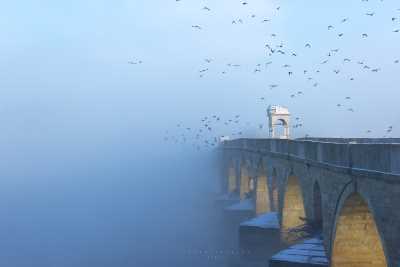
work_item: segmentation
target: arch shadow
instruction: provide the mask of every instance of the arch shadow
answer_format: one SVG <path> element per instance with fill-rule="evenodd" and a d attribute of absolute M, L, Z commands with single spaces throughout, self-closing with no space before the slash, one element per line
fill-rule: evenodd
<path fill-rule="evenodd" d="M 311 225 L 315 234 L 317 234 L 321 235 L 323 230 L 323 225 L 322 198 L 320 186 L 317 180 L 314 184 L 313 191 L 313 219 L 311 223 Z"/>

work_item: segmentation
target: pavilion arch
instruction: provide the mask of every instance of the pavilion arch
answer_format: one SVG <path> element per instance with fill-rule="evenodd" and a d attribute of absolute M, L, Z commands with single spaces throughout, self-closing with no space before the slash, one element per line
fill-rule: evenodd
<path fill-rule="evenodd" d="M 267 112 L 268 112 L 269 122 L 269 127 L 270 137 L 273 138 L 283 138 L 288 139 L 289 137 L 289 128 L 290 114 L 287 108 L 278 106 L 269 106 Z M 277 131 L 277 126 L 279 127 L 282 132 L 283 133 L 276 133 L 280 130 Z"/>
<path fill-rule="evenodd" d="M 257 167 L 256 189 L 256 214 L 260 214 L 265 213 L 270 211 L 270 202 L 268 184 L 268 180 L 262 159 L 261 159 Z"/>
<path fill-rule="evenodd" d="M 313 190 L 313 225 L 316 229 L 318 232 L 322 232 L 323 224 L 322 199 L 321 190 L 318 182 L 317 181 L 314 183 Z"/>
<path fill-rule="evenodd" d="M 249 170 L 249 164 L 243 160 L 242 160 L 240 164 L 240 198 L 241 200 L 245 199 L 248 193 L 250 192 L 251 182 Z"/>
<path fill-rule="evenodd" d="M 373 214 L 369 207 L 368 203 L 364 199 L 359 193 L 351 193 L 345 201 L 340 212 L 337 216 L 332 247 L 331 267 L 345 267 L 349 266 L 360 267 L 388 267 L 384 249 L 384 245 L 375 222 Z"/>
<path fill-rule="evenodd" d="M 289 134 L 289 125 L 286 119 L 280 118 L 281 119 L 277 119 L 275 122 L 273 133 L 275 138 L 288 138 Z"/>
<path fill-rule="evenodd" d="M 281 224 L 282 236 L 282 240 L 287 243 L 291 243 L 300 238 L 296 233 L 290 231 L 295 228 L 304 224 L 305 212 L 304 204 L 300 182 L 298 177 L 291 172 L 288 177 L 284 194 L 284 195 Z"/>

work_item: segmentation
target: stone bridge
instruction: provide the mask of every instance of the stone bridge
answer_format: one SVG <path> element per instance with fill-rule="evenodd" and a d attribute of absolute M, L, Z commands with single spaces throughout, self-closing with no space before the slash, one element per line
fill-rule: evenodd
<path fill-rule="evenodd" d="M 223 168 L 221 183 L 224 198 L 238 201 L 235 205 L 249 203 L 256 221 L 270 220 L 276 216 L 276 227 L 279 234 L 279 240 L 284 244 L 285 250 L 278 253 L 270 259 L 270 266 L 317 266 L 348 267 L 400 267 L 400 139 L 354 139 L 308 138 L 291 140 L 275 139 L 240 139 L 222 142 L 219 149 Z M 274 228 L 274 223 L 264 223 L 265 228 Z M 257 228 L 257 223 L 247 224 Z"/>

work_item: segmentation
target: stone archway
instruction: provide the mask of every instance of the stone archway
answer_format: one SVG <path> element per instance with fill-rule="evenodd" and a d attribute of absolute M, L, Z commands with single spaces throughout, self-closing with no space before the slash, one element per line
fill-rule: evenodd
<path fill-rule="evenodd" d="M 297 232 L 292 232 L 293 229 L 304 224 L 305 212 L 301 186 L 298 177 L 293 175 L 289 175 L 284 196 L 283 208 L 282 213 L 282 227 L 281 225 L 282 233 L 282 240 L 287 243 L 291 243 L 295 241 L 300 237 Z"/>
<path fill-rule="evenodd" d="M 236 170 L 233 164 L 230 165 L 228 172 L 228 193 L 230 194 L 236 191 L 237 189 L 237 183 Z"/>
<path fill-rule="evenodd" d="M 386 259 L 379 233 L 371 211 L 370 210 L 365 200 L 357 193 L 352 193 L 346 200 L 341 211 L 336 224 L 336 231 L 334 239 L 331 263 L 331 267 L 387 267 Z"/>
<path fill-rule="evenodd" d="M 256 214 L 261 214 L 270 211 L 270 204 L 268 188 L 267 177 L 263 167 L 261 164 L 258 170 L 258 176 L 256 182 Z"/>
<path fill-rule="evenodd" d="M 279 207 L 279 203 L 278 192 L 278 185 L 277 172 L 275 168 L 273 168 L 271 178 L 270 197 L 271 205 L 271 211 L 275 211 L 274 212 L 278 211 Z"/>
<path fill-rule="evenodd" d="M 247 167 L 243 162 L 240 167 L 240 199 L 242 200 L 246 198 L 246 196 L 250 191 L 250 176 L 249 171 Z"/>

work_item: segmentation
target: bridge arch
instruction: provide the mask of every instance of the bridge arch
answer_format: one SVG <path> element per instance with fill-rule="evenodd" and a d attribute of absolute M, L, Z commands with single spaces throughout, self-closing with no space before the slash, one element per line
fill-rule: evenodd
<path fill-rule="evenodd" d="M 231 159 L 228 169 L 228 182 L 227 187 L 228 185 L 228 194 L 231 194 L 237 191 L 237 179 L 236 166 L 234 161 L 232 160 Z"/>
<path fill-rule="evenodd" d="M 252 182 L 250 175 L 250 163 L 249 165 L 248 161 L 242 160 L 240 164 L 240 199 L 242 200 L 247 198 L 251 190 L 251 186 Z"/>
<path fill-rule="evenodd" d="M 259 162 L 257 169 L 256 188 L 256 214 L 261 214 L 270 211 L 270 202 L 268 184 L 268 180 L 266 172 L 263 163 L 262 158 Z"/>
<path fill-rule="evenodd" d="M 278 188 L 278 181 L 277 172 L 276 168 L 273 168 L 271 172 L 270 187 L 270 191 L 269 189 L 270 195 L 270 200 L 271 206 L 270 204 L 271 211 L 275 211 L 274 212 L 278 211 L 279 207 Z"/>
<path fill-rule="evenodd" d="M 304 224 L 305 212 L 303 197 L 299 178 L 292 172 L 288 176 L 284 193 L 282 215 L 281 223 L 282 235 L 282 239 L 284 242 L 291 243 L 295 241 L 299 238 L 298 233 L 294 232 L 293 233 L 293 229 Z"/>
<path fill-rule="evenodd" d="M 331 267 L 345 267 L 349 266 L 360 267 L 388 267 L 384 249 L 384 243 L 382 240 L 371 209 L 367 202 L 360 193 L 352 192 L 344 201 L 340 212 L 337 216 L 335 226 L 331 257 Z"/>

